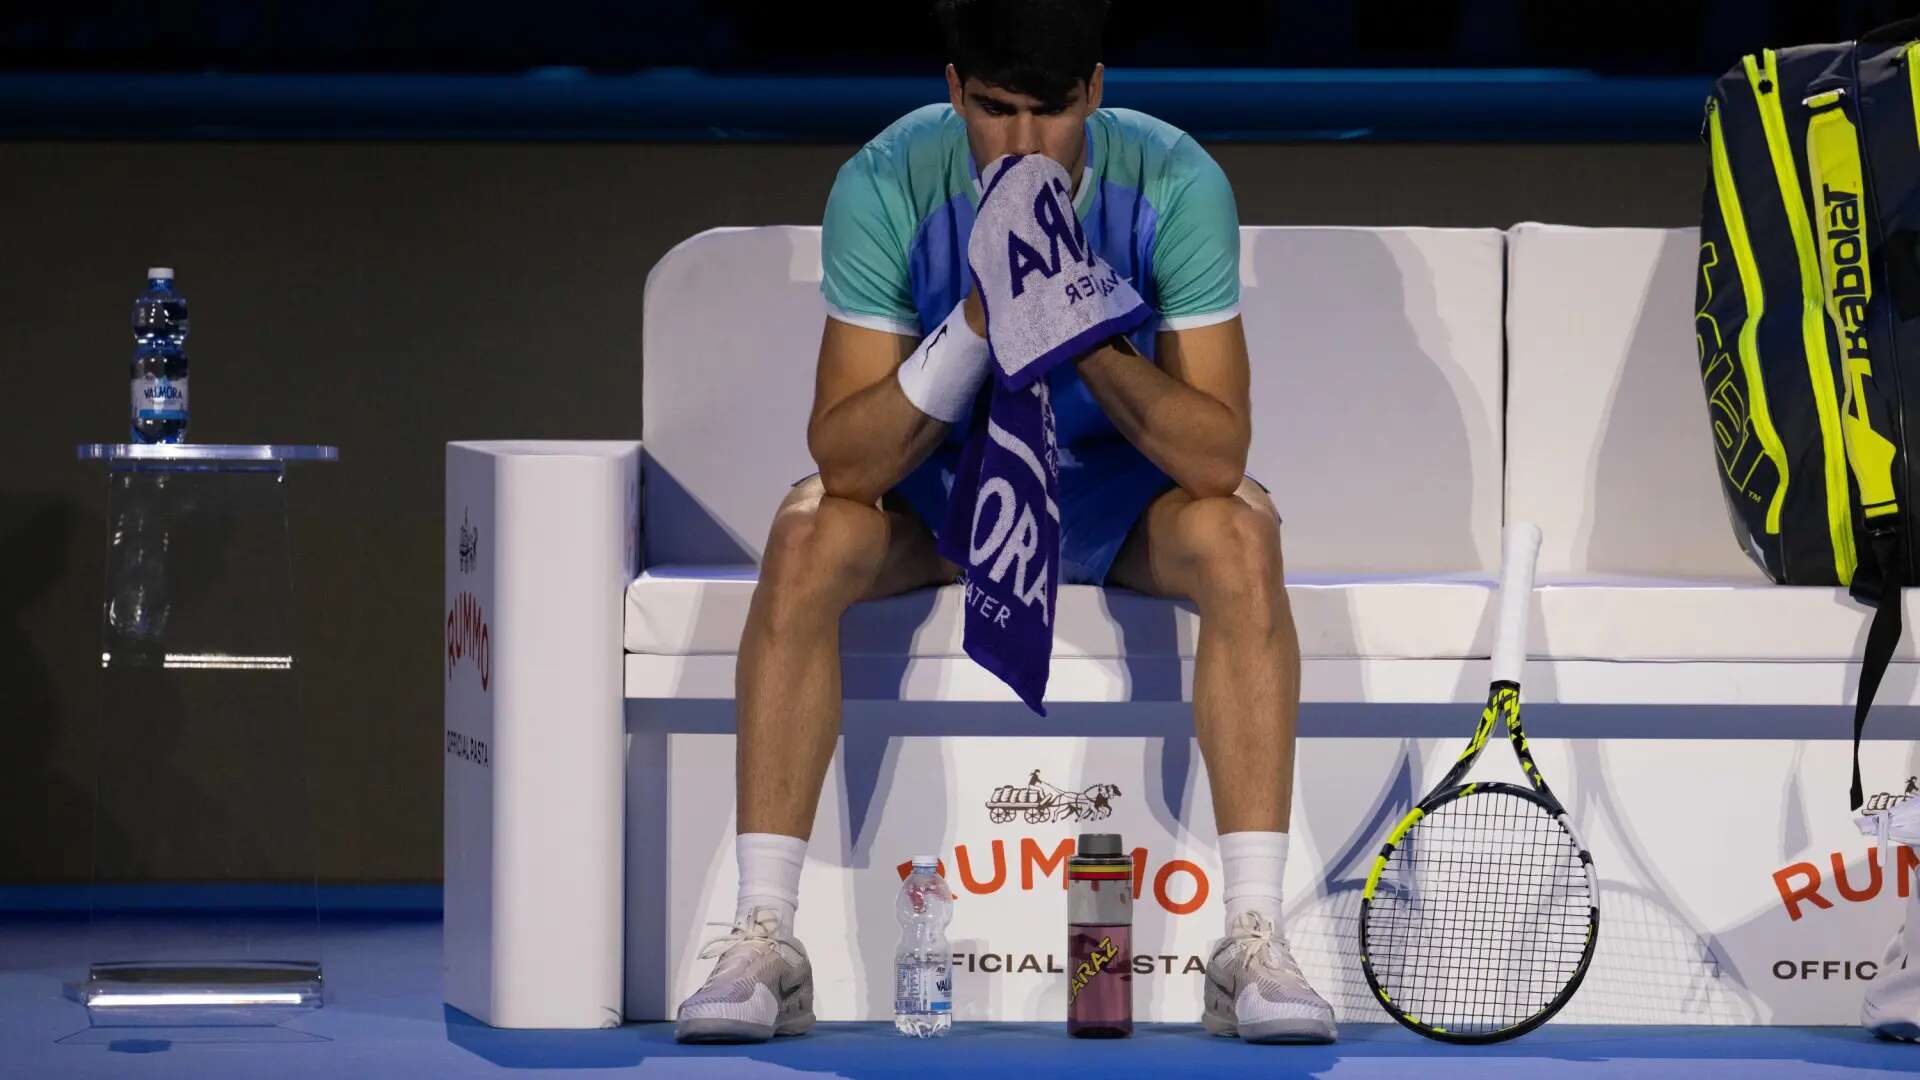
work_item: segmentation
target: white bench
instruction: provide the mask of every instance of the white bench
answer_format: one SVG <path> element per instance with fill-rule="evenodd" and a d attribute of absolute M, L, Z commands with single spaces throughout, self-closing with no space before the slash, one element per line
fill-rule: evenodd
<path fill-rule="evenodd" d="M 1782 768 L 1838 791 L 1843 779 L 1826 743 L 1809 752 L 1789 735 L 1839 736 L 1863 614 L 1838 592 L 1769 587 L 1736 549 L 1721 510 L 1688 332 L 1695 245 L 1690 231 L 1244 228 L 1243 297 L 1258 414 L 1248 471 L 1270 487 L 1284 517 L 1288 586 L 1304 656 L 1301 760 L 1288 882 L 1300 958 L 1348 1018 L 1373 1018 L 1349 956 L 1354 865 L 1465 727 L 1459 708 L 1484 695 L 1499 528 L 1506 517 L 1539 521 L 1547 536 L 1527 692 L 1550 735 L 1779 736 L 1716 751 L 1739 768 Z M 643 449 L 639 443 L 461 443 L 448 447 L 449 642 L 474 608 L 490 618 L 490 687 L 464 658 L 449 654 L 447 804 L 448 1001 L 497 1026 L 584 1026 L 663 1017 L 698 978 L 701 923 L 731 914 L 732 702 L 736 652 L 761 544 L 780 496 L 811 469 L 803 440 L 821 317 L 817 228 L 711 230 L 677 247 L 654 268 L 645 291 Z M 1120 780 L 1113 826 L 1144 846 L 1138 940 L 1168 968 L 1136 982 L 1144 1019 L 1197 1016 L 1199 983 L 1188 962 L 1218 929 L 1212 818 L 1188 720 L 1196 620 L 1190 607 L 1086 586 L 1062 590 L 1046 721 L 963 656 L 957 587 L 859 605 L 842 622 L 846 736 L 823 798 L 805 875 L 799 932 L 812 945 L 823 1017 L 886 1016 L 893 864 L 930 847 L 955 860 L 958 1004 L 965 1016 L 1023 1019 L 1057 1014 L 1045 968 L 1058 935 L 1056 844 L 1083 826 L 1073 819 L 996 825 L 981 800 L 1038 769 L 1070 789 Z M 1674 915 L 1684 875 L 1629 823 L 1593 842 L 1601 866 L 1628 872 L 1642 930 L 1608 922 L 1596 974 L 1569 1017 L 1608 1020 L 1835 1022 L 1834 992 L 1797 998 L 1730 970 L 1752 965 L 1718 937 L 1758 901 L 1729 893 Z M 1687 802 L 1605 801 L 1609 768 L 1579 743 L 1536 738 L 1548 776 L 1616 818 L 1701 812 Z M 1663 769 L 1697 767 L 1666 743 L 1620 746 L 1590 739 L 1664 793 Z M 1672 1001 L 1646 989 L 1634 955 L 1606 951 L 1660 939 Z M 1917 701 L 1911 662 L 1889 675 L 1885 701 Z M 1839 836 L 1826 818 L 1799 827 L 1805 844 Z M 1880 933 L 1860 919 L 1832 945 Z M 462 573 L 461 534 L 480 537 Z M 625 734 L 625 776 L 609 772 Z M 1740 865 L 1788 858 L 1756 849 Z"/>

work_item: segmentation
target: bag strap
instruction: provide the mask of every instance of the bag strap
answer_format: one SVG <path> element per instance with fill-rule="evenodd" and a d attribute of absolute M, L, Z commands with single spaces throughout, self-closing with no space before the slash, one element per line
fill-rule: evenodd
<path fill-rule="evenodd" d="M 1858 40 L 1860 44 L 1872 44 L 1909 41 L 1920 37 L 1920 16 L 1915 16 L 1890 23 L 1876 28 L 1861 35 Z"/>
<path fill-rule="evenodd" d="M 1902 591 L 1905 584 L 1900 529 L 1888 524 L 1869 533 L 1874 561 L 1878 571 L 1877 607 L 1868 634 L 1857 691 L 1853 727 L 1853 753 L 1850 807 L 1857 812 L 1864 800 L 1859 758 L 1862 735 L 1866 719 L 1903 630 L 1903 606 Z M 1856 585 L 1864 584 L 1856 573 Z"/>
<path fill-rule="evenodd" d="M 1871 380 L 1869 365 L 1877 332 L 1869 317 L 1873 272 L 1867 244 L 1871 234 L 1865 172 L 1858 130 L 1847 108 L 1847 88 L 1834 88 L 1806 99 L 1810 111 L 1805 143 L 1810 181 L 1828 207 L 1817 220 L 1826 308 L 1841 349 L 1840 375 L 1845 389 L 1840 424 L 1847 458 L 1872 552 L 1854 568 L 1851 594 L 1877 607 L 1867 639 L 1856 697 L 1851 805 L 1856 810 L 1864 800 L 1859 763 L 1859 746 L 1866 719 L 1902 632 L 1902 590 L 1906 582 L 1896 470 L 1900 461 L 1900 447 L 1888 433 L 1898 431 L 1878 385 Z"/>

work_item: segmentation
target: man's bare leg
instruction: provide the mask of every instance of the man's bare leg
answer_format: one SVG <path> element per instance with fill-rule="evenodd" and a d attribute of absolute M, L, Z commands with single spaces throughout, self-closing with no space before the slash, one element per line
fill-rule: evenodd
<path fill-rule="evenodd" d="M 952 581 L 957 569 L 938 555 L 928 530 L 909 512 L 826 496 L 817 476 L 795 487 L 783 501 L 772 527 L 740 647 L 736 689 L 738 736 L 736 764 L 739 832 L 808 838 L 839 731 L 841 708 L 840 618 L 852 603 Z"/>
<path fill-rule="evenodd" d="M 839 620 L 853 602 L 952 580 L 954 568 L 938 557 L 926 528 L 910 513 L 895 507 L 865 505 L 827 495 L 816 477 L 791 490 L 776 514 L 741 644 L 737 675 L 738 894 L 734 930 L 701 953 L 717 960 L 706 982 L 678 1007 L 675 1036 L 682 1041 L 750 1042 L 807 1032 L 813 1025 L 811 965 L 793 933 L 799 880 L 820 791 L 838 737 L 841 702 Z"/>
<path fill-rule="evenodd" d="M 1221 850 L 1228 931 L 1209 955 L 1202 1021 L 1207 1031 L 1252 1042 L 1328 1042 L 1338 1035 L 1331 1007 L 1308 985 L 1279 930 L 1299 695 L 1299 648 L 1284 587 L 1278 515 L 1264 492 L 1248 480 L 1233 497 L 1197 499 L 1174 489 L 1150 505 L 1109 572 L 1114 583 L 1157 595 L 1191 598 L 1201 614 L 1194 693 L 1195 726 L 1211 785 Z"/>
<path fill-rule="evenodd" d="M 1194 692 L 1195 725 L 1211 787 L 1218 832 L 1285 831 L 1289 823 L 1300 678 L 1299 646 L 1284 586 L 1279 519 L 1266 493 L 1248 480 L 1232 498 L 1195 499 L 1179 489 L 1169 490 L 1149 506 L 1113 564 L 1109 577 L 1113 584 L 1153 595 L 1192 599 L 1201 615 Z"/>

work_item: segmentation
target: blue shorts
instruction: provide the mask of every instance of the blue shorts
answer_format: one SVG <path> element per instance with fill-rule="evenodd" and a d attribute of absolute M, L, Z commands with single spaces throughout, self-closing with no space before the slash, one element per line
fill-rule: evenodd
<path fill-rule="evenodd" d="M 1104 585 L 1112 564 L 1136 523 L 1154 500 L 1176 484 L 1122 436 L 1060 446 L 1061 583 Z M 946 519 L 948 500 L 960 454 L 959 447 L 946 441 L 893 489 L 937 538 Z"/>

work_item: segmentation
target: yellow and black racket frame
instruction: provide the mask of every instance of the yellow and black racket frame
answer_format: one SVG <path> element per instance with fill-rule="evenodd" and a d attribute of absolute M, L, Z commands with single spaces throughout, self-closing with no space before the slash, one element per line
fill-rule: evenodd
<path fill-rule="evenodd" d="M 1520 719 L 1519 685 L 1501 680 L 1493 684 L 1472 740 L 1442 780 L 1401 819 L 1385 841 L 1372 866 L 1363 891 L 1359 917 L 1359 951 L 1363 973 L 1376 999 L 1397 1022 L 1423 1036 L 1446 1042 L 1472 1044 L 1500 1042 L 1526 1034 L 1559 1012 L 1578 990 L 1590 966 L 1597 945 L 1599 929 L 1599 890 L 1589 851 L 1534 763 Z M 1594 891 L 1589 909 L 1585 948 L 1572 977 L 1548 1006 L 1522 1022 L 1493 1031 L 1464 1033 L 1438 1026 L 1406 1012 L 1382 986 L 1369 954 L 1369 928 L 1374 895 L 1392 854 L 1422 819 L 1444 805 L 1470 795 L 1502 793 L 1538 804 L 1571 836 Z M 1502 724 L 1530 787 L 1500 782 L 1460 783 L 1484 749 L 1496 724 Z"/>

